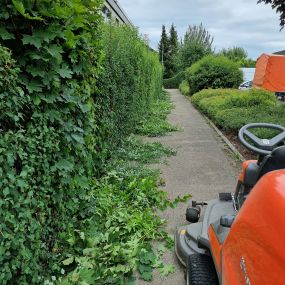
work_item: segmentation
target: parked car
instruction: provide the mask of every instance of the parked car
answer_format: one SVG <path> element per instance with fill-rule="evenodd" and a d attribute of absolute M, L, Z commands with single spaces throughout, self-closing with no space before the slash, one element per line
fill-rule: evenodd
<path fill-rule="evenodd" d="M 247 81 L 242 83 L 239 87 L 239 90 L 247 90 L 252 88 L 253 83 L 252 79 L 251 81 Z"/>
<path fill-rule="evenodd" d="M 275 94 L 278 100 L 283 101 L 284 103 L 285 99 L 285 92 L 275 92 Z"/>

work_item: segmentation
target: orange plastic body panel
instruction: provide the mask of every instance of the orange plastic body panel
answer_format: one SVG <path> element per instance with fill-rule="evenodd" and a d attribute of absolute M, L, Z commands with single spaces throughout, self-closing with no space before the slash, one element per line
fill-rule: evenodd
<path fill-rule="evenodd" d="M 256 161 L 258 160 L 246 160 L 248 161 L 244 161 L 242 164 L 242 171 L 240 173 L 239 177 L 239 181 L 242 182 L 244 181 L 245 172 L 249 164 L 254 163 L 258 162 Z"/>
<path fill-rule="evenodd" d="M 211 247 L 213 258 L 219 275 L 221 272 L 221 254 L 222 244 L 220 244 L 217 238 L 213 228 L 211 227 L 213 226 L 209 226 L 208 233 L 209 239 L 211 246 Z"/>
<path fill-rule="evenodd" d="M 222 250 L 222 285 L 285 285 L 285 170 L 279 170 L 270 172 L 260 179 L 249 195 L 238 214 L 229 234 L 224 243 Z"/>
<path fill-rule="evenodd" d="M 256 65 L 256 69 L 253 82 L 254 87 L 259 88 L 263 88 L 270 91 L 277 92 L 285 91 L 285 56 L 280 55 L 266 54 L 262 54 L 258 59 Z"/>

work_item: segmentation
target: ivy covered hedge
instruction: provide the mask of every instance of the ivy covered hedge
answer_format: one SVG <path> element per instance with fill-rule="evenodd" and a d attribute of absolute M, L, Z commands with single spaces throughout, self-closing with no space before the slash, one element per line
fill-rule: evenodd
<path fill-rule="evenodd" d="M 131 51 L 131 42 L 125 43 L 119 37 L 125 32 L 125 40 L 129 31 L 119 28 L 112 33 L 119 33 L 110 37 L 104 32 L 103 42 L 111 41 L 109 48 L 102 49 L 102 21 L 100 0 L 54 1 L 24 1 L 18 0 L 8 1 L 0 0 L 0 122 L 1 126 L 0 145 L 0 209 L 0 253 L 0 284 L 44 284 L 44 280 L 50 280 L 51 276 L 62 274 L 62 260 L 65 250 L 67 233 L 74 229 L 80 229 L 86 220 L 94 216 L 96 204 L 90 203 L 90 191 L 102 169 L 106 156 L 106 140 L 111 139 L 115 143 L 126 134 L 147 110 L 150 103 L 159 93 L 161 73 L 157 58 L 149 52 L 139 39 L 135 31 L 131 32 L 132 43 L 137 42 L 136 53 Z M 127 47 L 129 54 L 124 53 Z"/>

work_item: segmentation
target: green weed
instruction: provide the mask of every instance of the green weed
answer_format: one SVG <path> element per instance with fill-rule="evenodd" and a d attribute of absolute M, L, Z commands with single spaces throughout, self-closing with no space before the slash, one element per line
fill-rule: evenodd
<path fill-rule="evenodd" d="M 178 126 L 175 126 L 166 121 L 166 118 L 173 108 L 173 104 L 170 99 L 169 95 L 167 93 L 163 93 L 162 97 L 156 101 L 153 105 L 151 109 L 150 115 L 144 120 L 140 123 L 136 130 L 136 134 L 143 135 L 151 137 L 163 136 L 168 133 L 179 130 Z"/>
<path fill-rule="evenodd" d="M 120 148 L 117 153 L 118 158 L 122 158 L 126 160 L 134 161 L 144 163 L 155 163 L 159 162 L 162 157 L 169 157 L 176 154 L 176 151 L 167 147 L 163 146 L 160 142 L 148 143 L 143 143 L 142 140 L 131 135 L 128 140 L 124 143 L 123 147 Z"/>
<path fill-rule="evenodd" d="M 157 209 L 164 210 L 168 207 L 175 207 L 178 203 L 187 201 L 188 196 L 171 201 L 167 198 L 167 193 L 158 187 L 159 172 L 146 169 L 139 165 L 135 167 L 130 165 L 125 161 L 115 161 L 109 168 L 108 174 L 95 182 L 92 190 L 89 195 L 89 205 L 91 212 L 94 206 L 96 210 L 92 217 L 84 222 L 82 229 L 74 229 L 64 235 L 65 244 L 60 246 L 67 249 L 62 257 L 62 270 L 69 272 L 67 276 L 60 280 L 57 284 L 64 285 L 78 284 L 87 282 L 83 284 L 134 284 L 133 272 L 138 271 L 141 278 L 147 281 L 152 281 L 152 272 L 155 267 L 164 276 L 174 271 L 173 265 L 166 265 L 160 260 L 165 248 L 173 245 L 170 238 L 164 229 L 165 223 L 157 214 Z M 156 240 L 162 243 L 155 251 L 151 243 Z"/>

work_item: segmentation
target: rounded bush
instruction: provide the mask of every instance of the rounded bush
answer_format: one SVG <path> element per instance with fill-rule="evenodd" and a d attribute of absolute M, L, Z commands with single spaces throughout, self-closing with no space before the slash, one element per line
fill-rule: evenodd
<path fill-rule="evenodd" d="M 234 62 L 223 56 L 218 56 L 208 55 L 196 63 L 186 70 L 186 78 L 188 82 L 191 89 L 191 95 L 201 90 L 210 88 L 214 89 L 221 88 L 236 88 L 242 83 L 243 79 L 242 73 L 239 69 L 238 65 Z"/>

